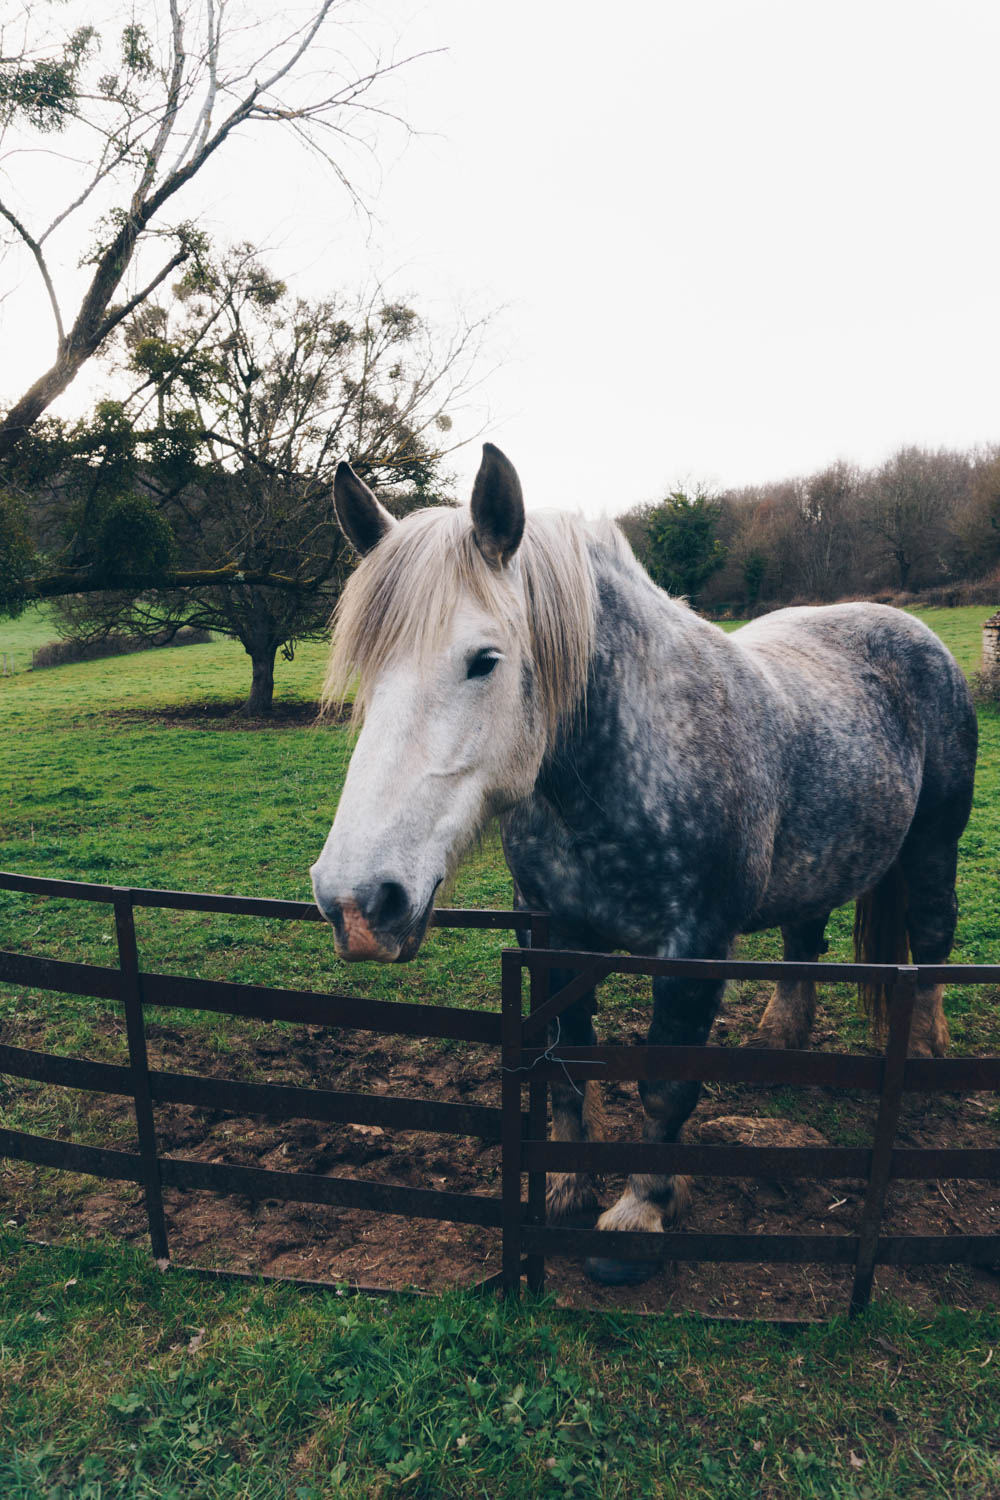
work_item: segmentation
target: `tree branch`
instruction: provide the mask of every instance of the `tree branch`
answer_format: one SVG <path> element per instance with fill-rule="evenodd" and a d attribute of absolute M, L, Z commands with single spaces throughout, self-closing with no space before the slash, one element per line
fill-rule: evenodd
<path fill-rule="evenodd" d="M 126 303 L 119 308 L 112 311 L 101 325 L 97 332 L 98 341 L 102 342 L 106 336 L 150 296 L 172 271 L 189 258 L 191 252 L 186 246 L 179 250 L 145 288 L 138 292 Z"/>
<path fill-rule="evenodd" d="M 126 113 L 125 135 L 103 132 L 105 139 L 115 143 L 103 177 L 136 147 L 138 175 L 127 208 L 120 204 L 114 233 L 95 258 L 93 277 L 82 296 L 70 332 L 65 331 L 40 245 L 8 209 L 4 214 L 34 254 L 49 293 L 60 334 L 59 356 L 0 419 L 0 459 L 6 457 L 56 396 L 60 395 L 125 314 L 109 315 L 108 310 L 132 263 L 139 242 L 160 210 L 196 176 L 236 128 L 256 119 L 317 124 L 325 111 L 360 110 L 359 99 L 378 77 L 403 65 L 397 62 L 372 69 L 319 100 L 285 108 L 272 92 L 296 70 L 332 11 L 337 0 L 319 0 L 308 20 L 258 57 L 240 77 L 241 95 L 236 92 L 235 77 L 223 78 L 219 62 L 223 5 L 210 0 L 207 62 L 195 63 L 195 72 L 207 70 L 207 94 L 178 160 L 164 173 L 165 148 L 194 82 L 186 90 L 183 28 L 179 0 L 170 0 L 172 41 L 169 75 L 163 79 L 163 97 L 148 121 L 155 134 L 140 162 L 132 125 L 144 111 L 133 100 L 117 100 Z M 228 115 L 212 129 L 213 108 L 222 91 L 235 100 Z M 125 305 L 133 310 L 167 272 Z M 258 80 L 257 70 L 276 59 L 268 76 Z M 108 102 L 81 89 L 78 97 L 102 103 Z M 91 194 L 91 181 L 69 211 Z M 96 176 L 102 177 L 104 154 Z M 81 115 L 84 125 L 95 123 Z"/>
<path fill-rule="evenodd" d="M 40 245 L 31 235 L 15 214 L 0 201 L 0 212 L 14 228 L 32 253 L 44 282 L 49 298 L 56 324 L 60 350 L 65 342 L 65 335 L 60 311 L 54 287 Z"/>
<path fill-rule="evenodd" d="M 324 580 L 323 576 L 306 579 L 298 579 L 266 570 L 243 570 L 233 563 L 220 568 L 193 570 L 165 573 L 96 578 L 86 573 L 70 571 L 38 577 L 25 581 L 24 590 L 28 598 L 39 599 L 71 595 L 128 591 L 145 592 L 152 590 L 172 591 L 208 587 L 269 587 L 300 594 L 316 592 Z"/>

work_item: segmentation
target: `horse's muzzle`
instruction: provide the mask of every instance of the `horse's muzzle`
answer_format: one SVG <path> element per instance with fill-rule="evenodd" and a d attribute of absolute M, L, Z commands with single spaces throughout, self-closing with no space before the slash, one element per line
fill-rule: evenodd
<path fill-rule="evenodd" d="M 430 918 L 434 898 L 420 914 L 413 914 L 405 889 L 397 882 L 384 880 L 341 900 L 317 896 L 317 905 L 332 927 L 338 956 L 347 961 L 405 962 L 413 958 L 419 949 Z"/>

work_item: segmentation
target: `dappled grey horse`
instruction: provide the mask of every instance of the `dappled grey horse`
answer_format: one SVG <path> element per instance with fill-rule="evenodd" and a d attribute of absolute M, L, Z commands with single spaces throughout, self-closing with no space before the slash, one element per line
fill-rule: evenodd
<path fill-rule="evenodd" d="M 362 724 L 331 833 L 312 871 L 315 896 L 344 959 L 409 960 L 420 946 L 438 888 L 491 817 L 498 815 L 519 902 L 551 913 L 553 944 L 559 948 L 724 959 L 738 933 L 781 926 L 786 959 L 816 960 L 831 910 L 856 899 L 864 957 L 897 959 L 907 944 L 916 962 L 944 963 L 955 935 L 957 842 L 971 810 L 977 724 L 963 673 L 933 632 L 904 612 L 870 603 L 783 609 L 728 635 L 652 584 L 615 526 L 556 513 L 525 516 L 517 473 L 499 450 L 486 444 L 469 509 L 429 508 L 396 523 L 346 463 L 338 469 L 334 499 L 342 529 L 363 556 L 338 605 L 327 693 L 333 701 L 356 681 L 355 713 Z M 702 1044 L 719 1006 L 722 983 L 655 979 L 651 1044 Z M 676 1176 L 634 1175 L 598 1228 L 657 1231 L 683 1207 L 688 1184 Z M 758 1045 L 801 1047 L 809 1035 L 815 1002 L 812 985 L 779 982 L 759 1025 Z M 697 1082 L 640 1084 L 648 1142 L 675 1142 L 699 1095 Z M 565 1141 L 596 1138 L 600 1128 L 598 1093 L 553 1086 L 554 1136 Z M 918 991 L 912 1039 L 918 1054 L 940 1054 L 948 1044 L 939 986 Z M 584 1174 L 557 1174 L 548 1181 L 548 1210 L 553 1218 L 590 1210 L 597 1200 Z M 592 993 L 562 1016 L 561 1040 L 572 1046 L 594 1042 Z M 588 1264 L 605 1281 L 636 1279 L 650 1269 L 602 1260 Z"/>

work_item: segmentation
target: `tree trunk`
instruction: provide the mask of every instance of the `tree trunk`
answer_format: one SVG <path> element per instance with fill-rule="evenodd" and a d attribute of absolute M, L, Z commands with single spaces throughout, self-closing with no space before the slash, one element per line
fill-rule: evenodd
<path fill-rule="evenodd" d="M 250 652 L 252 663 L 252 682 L 250 694 L 244 710 L 247 716 L 254 717 L 270 715 L 272 708 L 274 681 L 274 664 L 277 646 L 273 645 L 268 647 Z"/>

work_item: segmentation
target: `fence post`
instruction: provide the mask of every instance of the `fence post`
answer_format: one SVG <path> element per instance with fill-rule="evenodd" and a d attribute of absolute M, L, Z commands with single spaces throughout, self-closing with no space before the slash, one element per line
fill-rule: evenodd
<path fill-rule="evenodd" d="M 892 990 L 889 1007 L 889 1027 L 878 1112 L 874 1135 L 871 1167 L 860 1227 L 858 1252 L 849 1310 L 852 1317 L 868 1306 L 873 1283 L 877 1248 L 890 1174 L 891 1161 L 902 1100 L 904 1070 L 908 1051 L 918 972 L 915 966 L 899 966 Z"/>
<path fill-rule="evenodd" d="M 521 1103 L 522 1075 L 519 1070 L 520 1063 L 522 1011 L 522 973 L 519 956 L 516 951 L 504 950 L 501 955 L 502 1059 L 501 1103 L 502 1109 L 501 1142 L 502 1179 L 502 1288 L 506 1294 L 516 1297 L 520 1294 L 521 1257 L 521 1163 L 522 1141 Z"/>
<path fill-rule="evenodd" d="M 532 1140 L 545 1140 L 547 1131 L 547 1083 L 543 1080 L 529 1082 L 528 1135 Z M 528 1174 L 527 1223 L 541 1227 L 545 1223 L 546 1173 L 536 1169 Z M 548 998 L 551 971 L 533 965 L 529 972 L 529 1008 L 532 1013 L 540 1008 Z M 544 1289 L 545 1273 L 545 1252 L 535 1252 L 526 1258 L 526 1278 L 531 1291 L 540 1292 Z M 547 948 L 549 944 L 549 922 L 546 914 L 533 914 L 530 926 L 530 944 L 532 948 Z"/>
<path fill-rule="evenodd" d="M 115 888 L 114 911 L 132 1080 L 134 1104 L 152 1252 L 155 1259 L 165 1266 L 169 1258 L 150 1086 L 138 956 L 131 890 Z"/>

